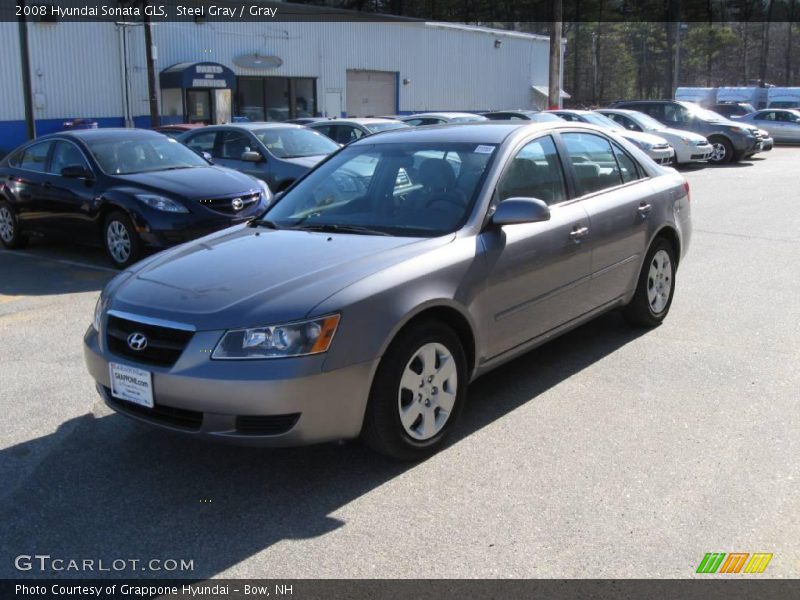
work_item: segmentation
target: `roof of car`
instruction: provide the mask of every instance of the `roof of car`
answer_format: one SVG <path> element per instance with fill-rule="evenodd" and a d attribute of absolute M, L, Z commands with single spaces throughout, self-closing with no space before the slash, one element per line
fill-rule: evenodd
<path fill-rule="evenodd" d="M 214 130 L 222 128 L 229 128 L 252 131 L 274 128 L 281 128 L 286 129 L 290 128 L 295 129 L 308 129 L 304 125 L 281 122 L 268 122 L 263 122 L 231 123 L 220 125 L 216 125 L 205 127 L 209 130 Z"/>
<path fill-rule="evenodd" d="M 433 117 L 454 118 L 465 117 L 478 116 L 482 116 L 475 113 L 463 112 L 425 112 L 423 113 L 417 113 L 400 117 L 403 119 L 408 119 L 422 117 Z"/>
<path fill-rule="evenodd" d="M 483 115 L 493 114 L 508 113 L 531 114 L 536 114 L 542 111 L 540 111 L 529 109 L 506 109 L 502 110 L 497 110 L 489 111 L 481 113 Z"/>
<path fill-rule="evenodd" d="M 160 132 L 147 129 L 133 128 L 99 128 L 95 129 L 86 129 L 68 130 L 54 133 L 43 136 L 37 139 L 42 139 L 59 136 L 73 138 L 81 140 L 92 140 L 115 139 L 121 138 L 128 139 L 142 138 L 156 136 L 164 136 Z"/>
<path fill-rule="evenodd" d="M 551 122 L 539 123 L 528 121 L 488 121 L 455 123 L 396 129 L 383 132 L 378 136 L 370 136 L 351 143 L 350 145 L 382 143 L 404 143 L 412 139 L 416 142 L 445 142 L 487 144 L 501 144 L 509 135 L 522 128 L 530 128 L 531 131 L 552 129 L 558 127 L 574 127 L 575 124 L 564 121 L 560 123 Z"/>
<path fill-rule="evenodd" d="M 366 117 L 364 118 L 345 118 L 341 119 L 339 118 L 325 119 L 311 123 L 308 125 L 332 124 L 337 123 L 366 125 L 384 123 L 394 123 L 399 121 L 398 119 L 375 117 Z"/>

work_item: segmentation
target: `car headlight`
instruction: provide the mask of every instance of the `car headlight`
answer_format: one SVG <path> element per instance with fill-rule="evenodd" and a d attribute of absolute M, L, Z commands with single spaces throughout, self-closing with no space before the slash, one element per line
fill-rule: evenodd
<path fill-rule="evenodd" d="M 727 128 L 729 129 L 729 131 L 736 133 L 748 135 L 752 135 L 751 136 L 755 135 L 755 132 L 747 128 L 736 126 L 731 126 Z"/>
<path fill-rule="evenodd" d="M 646 151 L 652 149 L 652 144 L 640 140 L 632 139 L 633 142 L 641 149 Z"/>
<path fill-rule="evenodd" d="M 263 359 L 293 357 L 323 353 L 328 350 L 337 329 L 340 318 L 339 314 L 314 319 L 277 325 L 227 331 L 217 345 L 212 354 L 212 359 L 230 360 Z"/>
<path fill-rule="evenodd" d="M 165 212 L 182 213 L 189 213 L 188 209 L 179 203 L 171 199 L 159 195 L 147 194 L 136 194 L 135 197 L 140 201 L 153 209 Z"/>
<path fill-rule="evenodd" d="M 684 137 L 680 139 L 684 145 L 689 145 L 690 143 L 690 142 L 689 138 Z"/>
<path fill-rule="evenodd" d="M 93 319 L 92 324 L 95 331 L 100 332 L 100 325 L 102 317 L 104 305 L 102 294 L 98 298 L 94 310 Z"/>
<path fill-rule="evenodd" d="M 269 187 L 265 181 L 259 179 L 255 179 L 258 185 L 262 195 L 262 199 L 269 203 L 272 199 L 272 193 Z"/>

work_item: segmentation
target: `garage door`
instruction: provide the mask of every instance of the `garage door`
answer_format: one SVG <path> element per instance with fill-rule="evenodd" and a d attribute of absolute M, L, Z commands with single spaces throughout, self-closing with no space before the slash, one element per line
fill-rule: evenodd
<path fill-rule="evenodd" d="M 390 115 L 396 114 L 397 110 L 396 101 L 396 72 L 390 72 L 354 70 L 347 70 L 346 77 L 346 93 L 347 115 L 351 117 L 360 117 Z"/>

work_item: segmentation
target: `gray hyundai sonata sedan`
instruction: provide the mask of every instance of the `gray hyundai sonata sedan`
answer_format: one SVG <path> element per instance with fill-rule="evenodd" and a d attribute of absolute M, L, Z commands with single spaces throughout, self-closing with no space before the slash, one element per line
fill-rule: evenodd
<path fill-rule="evenodd" d="M 491 122 L 400 130 L 362 139 L 338 151 L 296 183 L 259 218 L 152 256 L 116 276 L 103 291 L 84 339 L 86 363 L 102 397 L 115 411 L 160 427 L 201 437 L 257 445 L 297 445 L 360 437 L 378 451 L 400 459 L 419 459 L 439 447 L 452 429 L 465 401 L 470 380 L 605 311 L 620 308 L 631 324 L 648 327 L 660 325 L 671 307 L 677 270 L 690 238 L 689 186 L 673 169 L 659 166 L 615 133 L 583 124 Z"/>

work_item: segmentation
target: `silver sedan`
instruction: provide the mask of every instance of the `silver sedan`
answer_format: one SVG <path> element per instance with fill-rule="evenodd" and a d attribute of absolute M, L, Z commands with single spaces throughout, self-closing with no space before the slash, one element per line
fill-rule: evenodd
<path fill-rule="evenodd" d="M 626 139 L 591 125 L 564 123 L 529 124 L 493 122 L 397 130 L 354 142 L 324 161 L 279 198 L 262 217 L 148 258 L 115 277 L 103 291 L 84 339 L 85 362 L 101 396 L 114 410 L 140 421 L 195 436 L 246 444 L 285 446 L 361 437 L 369 446 L 398 459 L 419 459 L 438 449 L 455 426 L 471 380 L 604 312 L 618 308 L 634 326 L 657 327 L 668 314 L 675 289 L 676 272 L 690 241 L 689 185 L 673 169 L 656 165 Z"/>
<path fill-rule="evenodd" d="M 800 110 L 794 109 L 764 109 L 741 117 L 736 121 L 742 121 L 756 126 L 767 131 L 775 142 L 792 143 L 800 143 Z"/>

